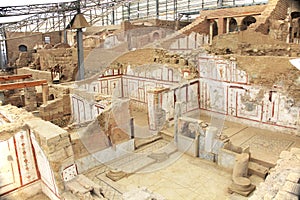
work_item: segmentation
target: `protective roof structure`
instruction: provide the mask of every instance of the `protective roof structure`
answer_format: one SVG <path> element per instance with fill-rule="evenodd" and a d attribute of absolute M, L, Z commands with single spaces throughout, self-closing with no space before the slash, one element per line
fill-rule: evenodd
<path fill-rule="evenodd" d="M 266 0 L 234 0 L 230 1 L 220 0 L 138 0 L 26 0 L 17 1 L 5 0 L 0 0 L 0 32 L 4 29 L 11 32 L 17 31 L 36 32 L 50 32 L 64 29 L 70 21 L 79 10 L 86 18 L 90 25 L 111 25 L 120 24 L 120 22 L 125 20 L 148 19 L 150 18 L 168 20 L 176 20 L 184 16 L 188 19 L 192 19 L 199 15 L 199 11 L 206 9 L 213 9 L 234 6 L 249 5 L 265 3 L 268 1 Z"/>

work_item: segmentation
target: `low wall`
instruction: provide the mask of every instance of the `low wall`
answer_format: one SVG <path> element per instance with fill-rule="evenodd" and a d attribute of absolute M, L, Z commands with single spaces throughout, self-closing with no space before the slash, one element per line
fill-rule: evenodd
<path fill-rule="evenodd" d="M 50 83 L 52 82 L 51 73 L 52 72 L 44 71 L 43 71 L 31 69 L 27 67 L 25 67 L 17 69 L 17 74 L 32 74 L 32 78 L 35 79 L 43 79 L 48 80 L 46 81 Z"/>
<path fill-rule="evenodd" d="M 50 121 L 55 124 L 61 127 L 65 127 L 69 122 L 70 121 L 71 113 L 70 98 L 69 94 L 64 94 L 61 98 L 53 99 L 55 100 L 48 101 L 46 105 L 45 104 L 41 105 L 39 109 L 40 115 L 41 118 L 47 121 Z"/>

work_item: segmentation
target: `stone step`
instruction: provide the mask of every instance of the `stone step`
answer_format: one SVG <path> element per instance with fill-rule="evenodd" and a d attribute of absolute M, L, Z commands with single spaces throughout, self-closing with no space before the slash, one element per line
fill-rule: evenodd
<path fill-rule="evenodd" d="M 253 162 L 263 166 L 270 169 L 271 168 L 275 167 L 275 164 L 273 163 L 268 162 L 264 160 L 261 160 L 257 158 L 255 158 L 251 156 L 250 158 L 250 162 Z"/>
<path fill-rule="evenodd" d="M 165 140 L 170 142 L 171 141 L 174 139 L 174 135 L 173 132 L 170 131 L 166 129 L 165 130 L 161 130 L 158 134 Z"/>
<path fill-rule="evenodd" d="M 151 143 L 158 140 L 162 139 L 162 136 L 158 135 L 156 136 L 154 136 L 150 138 L 135 138 L 134 144 L 135 142 L 135 148 L 137 149 L 141 147 Z"/>
<path fill-rule="evenodd" d="M 256 175 L 260 177 L 265 179 L 269 172 L 269 168 L 266 167 L 257 163 L 253 162 L 250 161 L 248 165 L 248 173 L 251 175 Z"/>

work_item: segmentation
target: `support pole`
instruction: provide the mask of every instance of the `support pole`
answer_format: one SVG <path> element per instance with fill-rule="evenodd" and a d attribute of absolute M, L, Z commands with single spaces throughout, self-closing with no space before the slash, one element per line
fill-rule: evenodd
<path fill-rule="evenodd" d="M 213 21 L 210 22 L 209 36 L 210 36 L 209 40 L 209 44 L 212 45 L 213 35 L 213 24 L 214 26 Z"/>
<path fill-rule="evenodd" d="M 42 84 L 42 92 L 43 104 L 46 105 L 48 100 L 49 91 L 49 87 L 47 83 L 43 83 L 45 84 Z"/>
<path fill-rule="evenodd" d="M 66 20 L 65 11 L 63 14 L 63 24 L 64 28 L 63 35 L 64 33 L 63 38 L 63 43 L 66 44 L 68 43 L 67 38 L 66 22 Z"/>
<path fill-rule="evenodd" d="M 134 139 L 135 136 L 134 131 L 134 118 L 132 118 L 130 119 L 130 123 L 131 137 L 129 138 Z"/>
<path fill-rule="evenodd" d="M 3 56 L 4 58 L 3 54 L 2 47 L 2 43 L 1 39 L 3 38 L 0 38 L 0 68 L 3 69 L 4 69 L 4 61 Z"/>
<path fill-rule="evenodd" d="M 83 44 L 83 37 L 82 28 L 78 28 L 80 29 L 77 29 L 77 46 L 78 62 L 78 80 L 83 80 L 84 78 L 84 61 Z"/>
<path fill-rule="evenodd" d="M 156 19 L 159 19 L 159 0 L 156 0 Z"/>
<path fill-rule="evenodd" d="M 78 28 L 77 30 L 76 37 L 77 41 L 77 45 L 78 63 L 78 80 L 83 80 L 84 78 L 84 60 L 83 43 L 83 37 L 82 28 Z M 81 13 L 80 4 L 80 0 L 77 0 L 77 14 L 79 14 Z"/>

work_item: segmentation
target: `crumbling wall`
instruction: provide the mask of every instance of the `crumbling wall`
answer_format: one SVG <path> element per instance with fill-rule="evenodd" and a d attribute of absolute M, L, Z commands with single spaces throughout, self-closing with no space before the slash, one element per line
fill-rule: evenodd
<path fill-rule="evenodd" d="M 42 79 L 48 80 L 46 81 L 50 83 L 52 82 L 51 73 L 52 72 L 47 71 L 43 71 L 27 68 L 29 67 L 25 67 L 17 69 L 17 74 L 32 74 L 32 78 L 35 80 Z"/>
<path fill-rule="evenodd" d="M 42 40 L 41 33 L 20 32 L 10 33 L 11 32 L 6 32 L 7 42 L 6 40 L 7 54 L 8 62 L 10 66 L 14 65 L 14 64 L 19 57 L 20 52 L 19 50 L 19 46 L 21 45 L 25 45 L 27 48 L 27 52 L 31 53 L 34 51 L 32 51 L 36 43 L 37 44 L 41 44 L 42 42 Z"/>
<path fill-rule="evenodd" d="M 130 116 L 129 101 L 130 100 L 126 99 L 114 100 L 114 102 L 101 113 L 97 116 L 97 120 L 99 124 L 100 128 L 100 132 L 104 133 L 109 139 L 111 144 L 114 145 L 121 143 L 128 140 L 131 133 L 130 132 Z"/>
<path fill-rule="evenodd" d="M 20 167 L 22 175 L 16 175 L 14 179 L 17 179 L 22 176 L 23 183 L 28 185 L 28 183 L 37 177 L 42 180 L 41 185 L 42 191 L 51 199 L 56 200 L 60 199 L 60 195 L 64 190 L 64 181 L 69 177 L 76 175 L 76 170 L 70 170 L 70 166 L 74 167 L 74 155 L 69 135 L 66 131 L 51 123 L 35 117 L 30 113 L 22 109 L 9 105 L 0 107 L 0 113 L 4 115 L 7 120 L 6 124 L 1 124 L 0 134 L 3 141 L 8 140 L 16 135 L 16 144 L 12 139 L 12 143 L 11 147 L 15 146 L 20 151 L 19 155 L 20 161 Z M 33 175 L 37 172 L 36 167 L 38 167 L 39 175 Z M 34 152 L 29 152 L 30 148 L 32 148 Z M 68 169 L 68 173 L 66 173 L 66 169 Z M 29 156 L 35 156 L 32 158 Z"/>
<path fill-rule="evenodd" d="M 49 98 L 51 94 L 52 95 L 53 95 L 54 100 L 49 100 L 46 105 L 44 104 L 40 106 L 39 111 L 39 116 L 44 120 L 49 121 L 61 127 L 64 127 L 69 124 L 71 116 L 71 105 L 70 100 L 69 89 L 59 88 L 56 87 L 53 89 L 50 88 Z M 52 91 L 59 91 L 59 96 Z"/>
<path fill-rule="evenodd" d="M 254 193 L 248 200 L 267 199 L 298 199 L 299 192 L 298 187 L 299 189 L 300 167 L 299 157 L 300 155 L 300 148 L 293 148 L 289 151 L 282 151 L 275 167 L 275 168 L 271 169 L 270 173 L 267 177 L 265 181 L 258 186 Z"/>
<path fill-rule="evenodd" d="M 49 122 L 35 118 L 37 119 L 30 120 L 26 123 L 31 136 L 34 148 L 37 161 L 37 165 L 39 169 L 41 175 L 42 183 L 42 190 L 46 195 L 52 199 L 59 199 L 64 190 L 64 181 L 69 179 L 68 177 L 76 176 L 77 173 L 76 170 L 69 170 L 66 175 L 65 170 L 71 166 L 74 166 L 74 156 L 72 146 L 68 132 Z"/>
<path fill-rule="evenodd" d="M 206 110 L 220 112 L 226 115 L 228 120 L 232 120 L 274 130 L 280 130 L 289 133 L 298 134 L 299 126 L 299 107 L 297 94 L 289 94 L 289 90 L 293 91 L 297 91 L 297 80 L 291 80 L 295 75 L 286 78 L 286 87 L 280 77 L 288 75 L 288 69 L 286 65 L 282 66 L 283 71 L 279 68 L 277 72 L 270 62 L 270 66 L 265 73 L 259 72 L 260 69 L 253 70 L 252 74 L 238 68 L 237 62 L 233 60 L 227 60 L 212 56 L 208 57 L 200 57 L 199 61 L 200 83 L 200 108 Z M 274 78 L 279 82 L 273 82 L 269 85 L 261 84 L 259 76 L 274 76 L 274 72 L 278 79 Z M 251 68 L 251 62 L 256 61 L 252 58 L 248 58 L 246 65 Z M 273 58 L 272 62 L 277 62 Z M 261 68 L 261 64 L 256 66 Z M 254 80 L 259 81 L 254 84 Z"/>
<path fill-rule="evenodd" d="M 288 6 L 291 4 L 289 3 L 293 0 L 269 0 L 267 6 L 267 8 L 263 11 L 261 15 L 256 18 L 257 22 L 253 24 L 252 25 L 251 27 L 257 31 L 262 33 L 264 34 L 268 34 L 269 32 L 270 22 L 274 20 L 283 20 L 286 18 Z"/>
<path fill-rule="evenodd" d="M 77 52 L 75 48 L 66 48 L 68 49 L 63 48 L 53 49 L 55 48 L 51 49 L 41 49 L 37 51 L 38 56 L 39 54 L 40 60 L 41 70 L 47 70 L 57 64 L 59 64 L 65 67 L 73 66 L 77 61 Z"/>
<path fill-rule="evenodd" d="M 233 54 L 253 56 L 287 56 L 296 57 L 300 55 L 300 48 L 297 46 L 288 44 L 282 41 L 273 39 L 272 37 L 256 32 L 252 30 L 246 30 L 239 32 L 234 32 L 227 34 L 225 34 L 214 37 L 213 43 L 211 47 L 206 49 L 210 52 L 219 55 Z"/>

